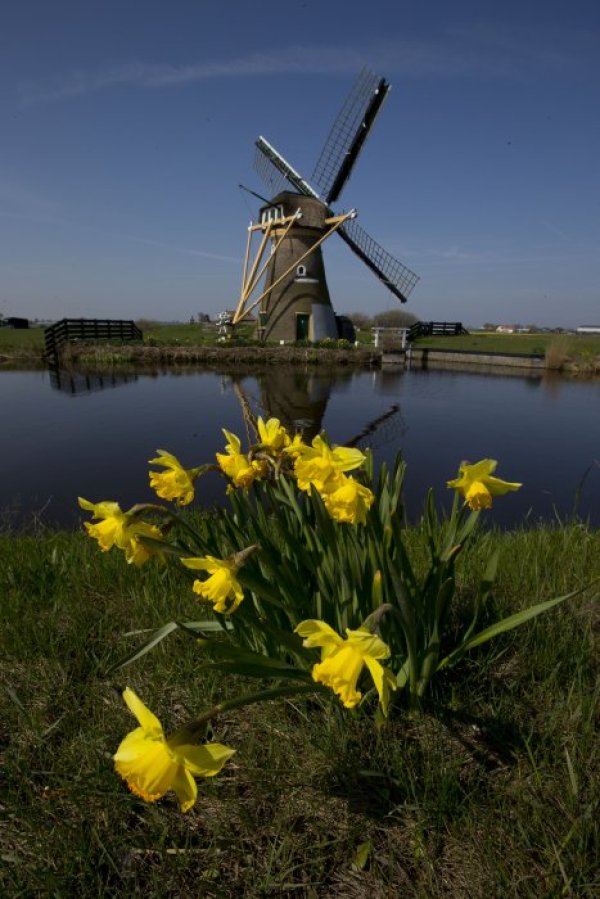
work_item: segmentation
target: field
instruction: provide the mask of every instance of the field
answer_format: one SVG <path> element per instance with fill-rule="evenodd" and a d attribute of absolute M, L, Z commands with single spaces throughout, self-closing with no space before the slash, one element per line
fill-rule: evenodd
<path fill-rule="evenodd" d="M 549 347 L 559 342 L 564 345 L 566 352 L 574 357 L 600 355 L 600 336 L 559 335 L 548 333 L 520 334 L 498 334 L 491 332 L 474 332 L 470 334 L 448 337 L 422 337 L 415 342 L 415 346 L 439 349 L 451 349 L 484 352 L 513 353 L 543 356 Z"/>
<path fill-rule="evenodd" d="M 44 344 L 44 335 L 43 328 L 34 327 L 22 330 L 2 327 L 0 330 L 0 354 L 6 351 L 33 351 L 41 355 Z"/>
<path fill-rule="evenodd" d="M 176 567 L 131 569 L 117 553 L 101 554 L 85 535 L 47 532 L 36 536 L 0 534 L 0 592 L 3 597 L 3 625 L 0 637 L 0 738 L 3 754 L 0 882 L 4 896 L 103 896 L 126 895 L 233 897 L 385 897 L 598 896 L 599 762 L 596 726 L 598 714 L 598 608 L 588 593 L 476 651 L 436 687 L 437 710 L 409 716 L 400 710 L 379 733 L 365 714 L 343 711 L 336 701 L 280 701 L 228 714 L 219 726 L 219 739 L 239 750 L 218 778 L 201 781 L 198 804 L 184 816 L 171 797 L 151 806 L 132 796 L 112 770 L 111 756 L 122 737 L 135 726 L 118 693 L 128 683 L 169 727 L 232 691 L 232 679 L 198 671 L 199 648 L 178 634 L 117 676 L 105 677 L 108 666 L 138 644 L 137 628 L 154 628 L 169 620 L 203 617 L 183 572 Z M 459 595 L 466 599 L 475 588 L 471 571 L 478 570 L 493 544 L 501 547 L 500 573 L 492 604 L 498 615 L 586 584 L 600 572 L 600 535 L 578 523 L 537 530 L 480 535 L 459 568 Z M 424 537 L 416 527 L 409 538 L 417 551 Z"/>

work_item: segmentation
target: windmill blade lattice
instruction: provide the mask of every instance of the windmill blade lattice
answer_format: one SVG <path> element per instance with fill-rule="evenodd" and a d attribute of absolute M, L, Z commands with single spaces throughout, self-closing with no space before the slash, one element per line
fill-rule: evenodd
<path fill-rule="evenodd" d="M 351 173 L 352 169 L 391 86 L 382 78 L 365 67 L 359 75 L 336 120 L 326 141 L 315 168 L 311 181 L 316 187 L 320 195 L 327 204 L 334 202 L 339 196 Z"/>
<path fill-rule="evenodd" d="M 402 302 L 406 302 L 408 296 L 419 280 L 419 276 L 414 273 L 377 243 L 354 219 L 342 225 L 338 233 L 353 251 Z"/>
<path fill-rule="evenodd" d="M 255 153 L 254 168 L 271 195 L 275 195 L 285 189 L 289 189 L 293 187 L 284 174 L 277 168 L 272 160 L 264 154 L 257 144 Z"/>
<path fill-rule="evenodd" d="M 306 196 L 318 197 L 317 193 L 262 135 L 255 143 L 256 149 L 254 167 L 266 186 L 272 191 L 274 195 L 285 189 L 290 189 Z"/>

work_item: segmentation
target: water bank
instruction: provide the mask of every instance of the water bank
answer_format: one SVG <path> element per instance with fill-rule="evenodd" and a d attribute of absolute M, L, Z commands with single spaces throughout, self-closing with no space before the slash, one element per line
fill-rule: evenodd
<path fill-rule="evenodd" d="M 391 350 L 382 352 L 382 366 L 399 366 L 408 368 L 465 371 L 485 371 L 491 373 L 529 377 L 540 377 L 545 374 L 552 373 L 589 377 L 600 374 L 600 358 L 575 358 L 561 360 L 559 364 L 545 355 L 503 353 L 475 350 L 421 347 L 412 344 L 407 350 Z"/>
<path fill-rule="evenodd" d="M 380 367 L 381 361 L 381 351 L 370 347 L 333 348 L 282 346 L 151 346 L 134 345 L 120 346 L 105 345 L 97 346 L 70 344 L 61 355 L 61 364 L 82 364 L 90 365 L 128 363 L 135 365 L 169 365 L 178 366 L 197 365 L 216 366 L 309 364 L 313 365 L 352 366 L 364 368 Z"/>

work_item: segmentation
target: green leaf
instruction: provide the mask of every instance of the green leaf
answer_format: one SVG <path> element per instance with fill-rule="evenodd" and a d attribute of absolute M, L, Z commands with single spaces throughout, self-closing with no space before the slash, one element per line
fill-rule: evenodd
<path fill-rule="evenodd" d="M 275 605 L 282 607 L 281 598 L 280 593 L 264 578 L 257 574 L 241 568 L 237 573 L 237 577 L 240 583 L 249 589 L 262 599 Z"/>
<path fill-rule="evenodd" d="M 486 602 L 493 587 L 496 577 L 499 559 L 499 552 L 497 549 L 489 558 L 484 575 L 480 583 L 479 591 L 474 604 L 473 618 L 468 628 L 463 637 L 462 642 L 464 643 L 469 640 L 474 631 L 480 616 L 481 610 Z"/>
<path fill-rule="evenodd" d="M 272 664 L 273 660 L 266 660 L 264 664 L 257 662 L 229 659 L 231 660 L 216 661 L 204 663 L 198 666 L 200 670 L 216 670 L 232 674 L 249 677 L 271 679 L 285 679 L 309 681 L 310 675 L 309 671 L 282 664 L 278 665 Z"/>
<path fill-rule="evenodd" d="M 136 651 L 128 655 L 110 667 L 106 672 L 106 676 L 110 675 L 137 660 L 145 655 L 166 637 L 174 631 L 178 629 L 179 626 L 177 622 L 171 621 L 152 633 L 152 637 L 148 640 Z"/>
<path fill-rule="evenodd" d="M 497 622 L 464 642 L 440 662 L 437 669 L 438 671 L 459 661 L 465 653 L 503 633 L 511 630 L 523 624 L 559 604 L 584 592 L 588 587 L 584 587 L 571 593 L 542 602 L 523 610 Z"/>
<path fill-rule="evenodd" d="M 177 557 L 185 556 L 189 550 L 181 548 L 169 543 L 148 536 L 136 535 L 136 540 L 151 549 L 159 551 L 164 553 L 179 556 Z"/>
<path fill-rule="evenodd" d="M 368 861 L 372 851 L 372 845 L 371 840 L 366 840 L 358 846 L 353 859 L 352 866 L 353 870 L 360 871 L 364 869 Z"/>
<path fill-rule="evenodd" d="M 224 631 L 229 631 L 233 630 L 231 622 L 227 619 L 223 619 L 223 623 L 219 620 L 207 620 L 195 621 L 177 622 L 179 629 L 202 633 L 221 633 Z"/>

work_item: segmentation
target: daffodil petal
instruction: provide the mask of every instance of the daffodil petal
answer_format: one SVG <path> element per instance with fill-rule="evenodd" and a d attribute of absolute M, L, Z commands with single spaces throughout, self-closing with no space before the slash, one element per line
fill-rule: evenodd
<path fill-rule="evenodd" d="M 366 459 L 365 455 L 359 450 L 355 448 L 339 447 L 334 448 L 332 451 L 333 462 L 338 471 L 345 472 L 360 467 L 365 463 Z"/>
<path fill-rule="evenodd" d="M 235 750 L 218 743 L 210 743 L 203 745 L 185 745 L 177 746 L 176 753 L 183 758 L 186 766 L 193 774 L 206 777 L 216 776 L 230 757 L 234 754 Z"/>
<path fill-rule="evenodd" d="M 229 431 L 223 428 L 222 430 L 225 437 L 227 441 L 227 448 L 230 453 L 235 454 L 239 454 L 241 447 L 241 441 L 236 435 Z"/>
<path fill-rule="evenodd" d="M 388 646 L 377 635 L 370 632 L 369 630 L 360 628 L 356 630 L 347 629 L 346 632 L 348 638 L 348 642 L 356 647 L 365 658 L 380 659 L 387 659 L 390 655 L 390 651 Z"/>
<path fill-rule="evenodd" d="M 179 559 L 187 568 L 194 570 L 202 570 L 210 572 L 218 571 L 220 568 L 225 567 L 227 563 L 222 560 L 218 560 L 214 557 L 209 556 L 205 557 L 183 557 Z"/>
<path fill-rule="evenodd" d="M 149 460 L 149 464 L 155 464 L 162 465 L 168 468 L 178 469 L 183 467 L 177 458 L 172 453 L 159 449 L 157 451 L 159 457 Z"/>
<path fill-rule="evenodd" d="M 372 657 L 365 657 L 365 663 L 370 673 L 379 696 L 380 702 L 384 715 L 387 715 L 389 705 L 390 693 L 397 688 L 396 678 L 390 670 L 384 667 Z"/>
<path fill-rule="evenodd" d="M 198 790 L 196 782 L 186 767 L 180 764 L 172 780 L 171 787 L 175 792 L 180 804 L 180 808 L 183 813 L 187 812 L 195 804 L 197 796 Z"/>
<path fill-rule="evenodd" d="M 495 477 L 489 477 L 486 481 L 486 485 L 492 496 L 502 495 L 503 494 L 510 491 L 515 491 L 522 487 L 522 483 L 512 482 L 508 482 Z"/>
<path fill-rule="evenodd" d="M 323 621 L 311 619 L 303 621 L 295 628 L 295 632 L 304 638 L 303 643 L 304 647 L 308 648 L 323 647 L 337 647 L 344 643 L 343 639 L 336 631 Z"/>
<path fill-rule="evenodd" d="M 162 726 L 158 718 L 151 712 L 137 695 L 131 688 L 127 687 L 123 692 L 123 698 L 128 707 L 146 733 L 154 735 L 162 735 L 163 731 Z"/>

